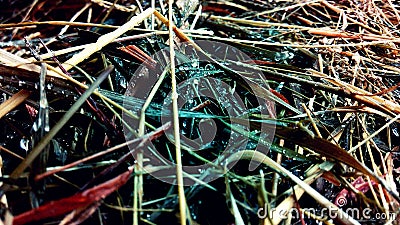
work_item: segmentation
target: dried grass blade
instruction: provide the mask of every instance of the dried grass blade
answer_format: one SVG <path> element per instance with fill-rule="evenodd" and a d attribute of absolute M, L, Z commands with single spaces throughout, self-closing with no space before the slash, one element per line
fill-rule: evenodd
<path fill-rule="evenodd" d="M 275 209 L 270 216 L 271 221 L 272 219 L 272 224 L 280 224 L 282 220 L 282 217 L 278 215 L 282 212 L 288 212 L 293 208 L 296 201 L 295 198 L 300 199 L 301 197 L 305 192 L 305 190 L 298 185 L 297 185 L 292 189 L 294 190 L 292 194 L 283 200 Z M 312 175 L 304 180 L 305 183 L 309 185 L 311 184 L 319 178 L 323 173 L 319 172 L 317 173 Z M 265 223 L 271 222 L 267 219 L 265 219 Z"/>
<path fill-rule="evenodd" d="M 244 221 L 242 217 L 236 202 L 236 200 L 233 195 L 230 189 L 229 184 L 227 184 L 227 191 L 229 196 L 229 200 L 231 204 L 231 210 L 233 215 L 235 219 L 235 224 L 238 225 L 245 225 Z M 228 182 L 227 180 L 226 182 Z"/>
<path fill-rule="evenodd" d="M 99 185 L 85 191 L 81 193 L 55 201 L 50 202 L 35 209 L 26 212 L 14 217 L 13 225 L 19 225 L 54 217 L 59 216 L 78 208 L 90 206 L 92 204 L 104 198 L 116 190 L 127 182 L 133 170 L 131 169 L 114 178 Z"/>
<path fill-rule="evenodd" d="M 31 92 L 27 90 L 23 89 L 22 89 L 0 105 L 0 118 L 1 118 L 5 115 L 23 102 L 30 96 Z"/>
<path fill-rule="evenodd" d="M 34 64 L 33 65 L 31 61 L 20 57 L 6 51 L 2 49 L 0 49 L 0 62 L 2 62 L 7 65 L 10 66 L 21 68 L 39 73 L 40 73 L 41 70 L 40 66 Z M 48 71 L 47 75 L 48 75 L 56 77 L 60 77 L 61 76 L 52 71 Z"/>
<path fill-rule="evenodd" d="M 175 149 L 176 171 L 176 178 L 178 186 L 179 206 L 180 223 L 183 225 L 187 225 L 187 215 L 186 211 L 187 205 L 186 198 L 184 190 L 183 173 L 182 167 L 182 158 L 181 149 L 180 134 L 178 108 L 178 102 L 177 83 L 175 71 L 175 46 L 174 41 L 173 32 L 181 34 L 181 32 L 173 23 L 173 10 L 172 6 L 175 1 L 169 0 L 169 11 L 168 15 L 169 23 L 168 21 L 169 35 L 170 66 L 171 80 L 172 102 L 173 119 L 173 127 L 175 143 Z"/>
<path fill-rule="evenodd" d="M 89 45 L 84 50 L 79 53 L 75 55 L 64 63 L 63 66 L 67 71 L 90 56 L 97 51 L 102 49 L 105 46 L 136 26 L 151 15 L 155 9 L 150 8 L 136 16 L 132 18 L 126 23 L 117 29 L 98 38 L 96 42 Z"/>
<path fill-rule="evenodd" d="M 100 205 L 102 203 L 98 202 L 96 202 L 88 206 L 79 208 L 73 211 L 66 216 L 64 218 L 60 223 L 59 225 L 77 225 L 82 223 L 94 213 Z"/>

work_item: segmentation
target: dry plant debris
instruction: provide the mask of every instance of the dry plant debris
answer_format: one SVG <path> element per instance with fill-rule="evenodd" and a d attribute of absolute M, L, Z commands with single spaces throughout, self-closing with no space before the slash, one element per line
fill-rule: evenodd
<path fill-rule="evenodd" d="M 400 56 L 400 6 L 397 1 L 345 0 L 336 1 L 316 0 L 274 1 L 222 0 L 208 1 L 188 0 L 165 1 L 41 0 L 2 0 L 0 12 L 0 120 L 1 189 L 0 218 L 2 224 L 289 224 L 399 224 L 400 146 L 399 122 L 400 116 Z M 210 166 L 205 169 L 188 170 L 205 164 Z M 210 95 L 201 95 L 206 89 Z"/>

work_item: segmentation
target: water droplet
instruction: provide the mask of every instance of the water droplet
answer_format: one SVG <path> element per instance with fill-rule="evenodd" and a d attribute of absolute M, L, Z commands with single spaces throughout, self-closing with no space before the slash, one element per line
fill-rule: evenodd
<path fill-rule="evenodd" d="M 20 147 L 26 151 L 30 150 L 29 149 L 29 140 L 25 138 L 22 138 L 20 141 Z"/>
<path fill-rule="evenodd" d="M 50 130 L 50 127 L 48 122 L 47 124 L 46 122 L 44 130 L 47 132 L 51 131 Z"/>
<path fill-rule="evenodd" d="M 394 135 L 398 137 L 399 135 L 397 128 L 393 128 L 392 131 Z"/>
<path fill-rule="evenodd" d="M 119 82 L 121 87 L 122 87 L 126 89 L 127 87 L 127 83 L 126 79 L 121 78 Z"/>
<path fill-rule="evenodd" d="M 38 126 L 36 122 L 35 121 L 32 127 L 32 128 L 35 132 L 38 131 Z"/>

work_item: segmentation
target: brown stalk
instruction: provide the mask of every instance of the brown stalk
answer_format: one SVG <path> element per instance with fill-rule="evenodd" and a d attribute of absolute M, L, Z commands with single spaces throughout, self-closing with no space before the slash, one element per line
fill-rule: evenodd
<path fill-rule="evenodd" d="M 151 69 L 155 69 L 157 62 L 143 51 L 141 49 L 134 45 L 127 45 L 129 46 L 124 46 L 117 48 L 120 50 L 130 55 L 139 61 L 144 64 L 149 68 Z"/>

